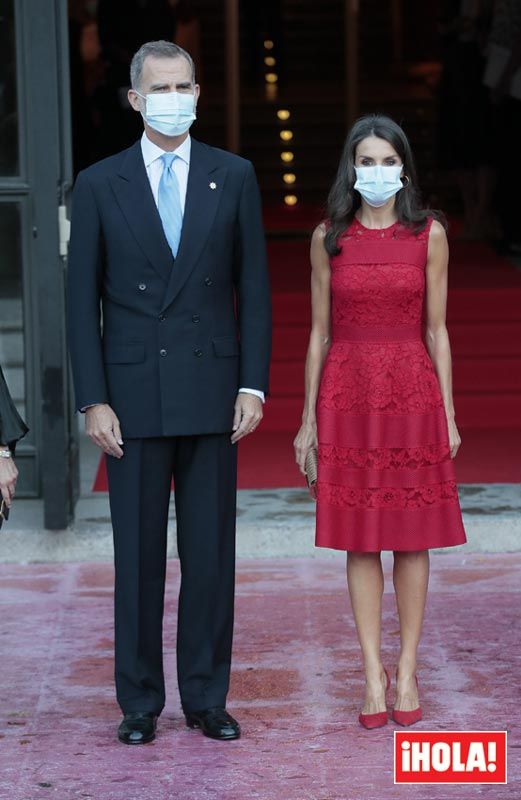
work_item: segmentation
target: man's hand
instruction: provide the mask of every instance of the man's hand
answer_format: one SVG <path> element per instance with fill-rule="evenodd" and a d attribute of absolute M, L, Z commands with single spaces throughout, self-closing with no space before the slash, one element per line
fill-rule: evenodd
<path fill-rule="evenodd" d="M 235 410 L 233 425 L 234 432 L 231 437 L 231 442 L 236 443 L 237 441 L 255 430 L 263 417 L 262 402 L 260 398 L 254 395 L 247 393 L 238 393 L 234 408 Z"/>
<path fill-rule="evenodd" d="M 85 413 L 86 417 L 85 430 L 90 439 L 107 454 L 119 458 L 123 457 L 124 453 L 122 449 L 119 445 L 123 445 L 119 421 L 111 406 L 107 404 L 98 404 L 87 408 Z"/>

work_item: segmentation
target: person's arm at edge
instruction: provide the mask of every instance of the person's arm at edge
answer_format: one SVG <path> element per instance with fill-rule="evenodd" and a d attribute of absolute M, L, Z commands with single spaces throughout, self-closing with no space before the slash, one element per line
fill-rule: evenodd
<path fill-rule="evenodd" d="M 452 388 L 452 363 L 449 336 L 446 324 L 449 249 L 445 230 L 439 221 L 433 220 L 429 234 L 428 254 L 426 270 L 426 346 L 436 372 L 447 418 L 451 456 L 455 457 L 461 442 L 456 424 Z"/>
<path fill-rule="evenodd" d="M 294 441 L 296 461 L 302 473 L 305 474 L 305 460 L 308 450 L 317 445 L 317 431 L 316 406 L 323 366 L 331 343 L 330 318 L 330 271 L 329 256 L 323 243 L 326 231 L 324 224 L 320 224 L 313 232 L 310 249 L 311 273 L 312 322 L 305 366 L 305 398 L 302 419 L 302 425 Z"/>

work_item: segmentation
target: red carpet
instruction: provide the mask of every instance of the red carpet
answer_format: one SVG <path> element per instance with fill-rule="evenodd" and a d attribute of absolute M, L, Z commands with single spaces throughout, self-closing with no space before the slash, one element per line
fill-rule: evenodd
<path fill-rule="evenodd" d="M 462 483 L 497 482 L 521 482 L 521 272 L 482 243 L 452 241 L 449 275 L 448 323 L 453 357 L 454 400 L 462 444 L 455 463 L 458 481 Z M 300 424 L 303 404 L 304 361 L 308 343 L 310 318 L 310 289 L 309 240 L 276 239 L 269 242 L 270 269 L 273 300 L 273 353 L 271 373 L 271 394 L 264 408 L 265 415 L 259 432 L 239 443 L 239 488 L 275 488 L 304 486 L 305 482 L 295 463 L 292 443 Z M 316 209 L 273 209 L 265 214 L 269 232 L 311 229 L 319 216 Z M 106 475 L 102 458 L 93 491 L 106 491 Z"/>

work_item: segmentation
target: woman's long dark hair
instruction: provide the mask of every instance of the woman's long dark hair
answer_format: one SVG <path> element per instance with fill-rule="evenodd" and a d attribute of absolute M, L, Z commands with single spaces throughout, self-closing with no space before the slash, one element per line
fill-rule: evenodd
<path fill-rule="evenodd" d="M 444 215 L 440 212 L 422 207 L 417 182 L 417 176 L 412 151 L 406 135 L 402 128 L 390 117 L 380 114 L 370 114 L 362 117 L 356 121 L 349 133 L 344 146 L 336 177 L 328 196 L 327 209 L 328 227 L 324 242 L 327 251 L 331 256 L 339 254 L 341 249 L 338 245 L 338 238 L 347 228 L 361 204 L 360 194 L 354 189 L 356 175 L 354 166 L 357 146 L 367 137 L 376 136 L 390 143 L 402 160 L 404 171 L 409 180 L 396 196 L 396 210 L 399 221 L 404 225 L 411 227 L 418 233 L 425 227 L 428 217 L 433 216 L 447 227 Z"/>

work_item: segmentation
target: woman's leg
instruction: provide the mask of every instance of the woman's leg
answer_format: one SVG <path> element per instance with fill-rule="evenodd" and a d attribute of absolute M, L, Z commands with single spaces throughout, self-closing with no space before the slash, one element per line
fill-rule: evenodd
<path fill-rule="evenodd" d="M 385 696 L 385 686 L 386 680 L 381 661 L 380 649 L 381 639 L 381 605 L 384 583 L 382 567 L 379 552 L 373 553 L 349 552 L 347 558 L 347 577 L 349 593 L 359 641 L 363 655 L 366 679 L 366 695 L 362 713 L 367 714 L 386 711 Z"/>
<path fill-rule="evenodd" d="M 416 708 L 419 704 L 418 693 L 414 677 L 416 669 L 418 647 L 420 639 L 427 593 L 429 574 L 429 550 L 410 552 L 394 552 L 393 580 L 396 596 L 400 627 L 400 636 L 401 646 L 398 666 L 397 689 L 395 709 L 407 711 Z"/>

